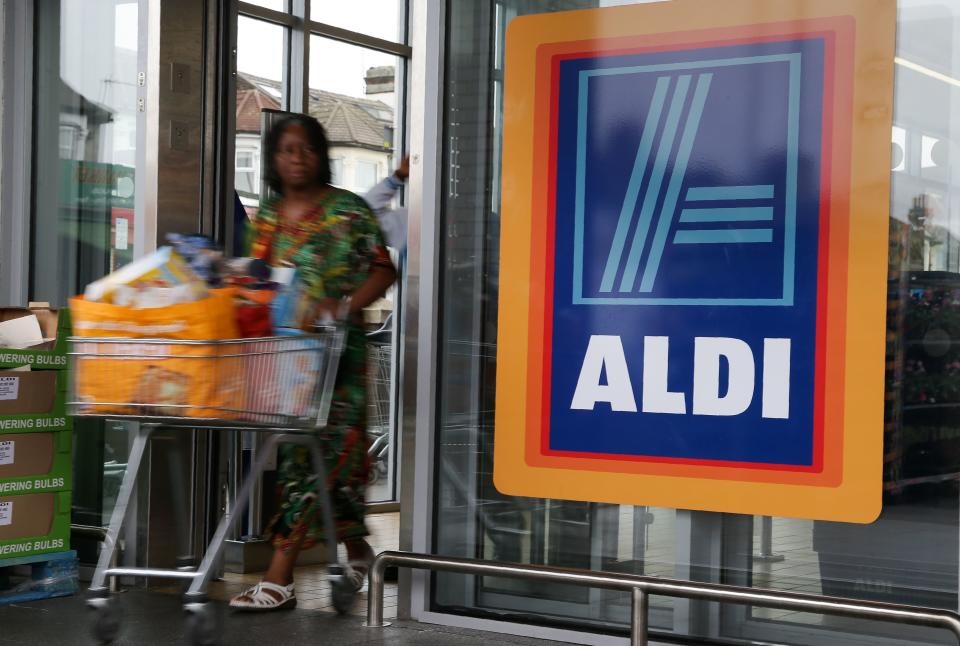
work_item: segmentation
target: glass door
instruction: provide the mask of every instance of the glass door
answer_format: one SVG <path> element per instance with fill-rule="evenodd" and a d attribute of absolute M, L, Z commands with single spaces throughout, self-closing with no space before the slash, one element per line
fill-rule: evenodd
<path fill-rule="evenodd" d="M 237 18 L 235 155 L 234 160 L 234 186 L 239 206 L 236 232 L 244 230 L 246 218 L 254 215 L 263 197 L 263 173 L 267 162 L 263 152 L 263 116 L 279 110 L 308 114 L 322 123 L 329 140 L 332 184 L 368 199 L 382 223 L 402 229 L 405 236 L 406 220 L 402 186 L 407 176 L 396 175 L 404 157 L 406 68 L 411 49 L 406 44 L 406 0 L 363 0 L 346 4 L 316 0 L 292 4 L 284 0 L 264 0 L 254 3 L 242 3 Z M 393 505 L 397 499 L 396 458 L 399 452 L 396 424 L 396 404 L 399 328 L 402 278 L 364 312 L 369 341 L 367 429 L 372 467 L 366 495 L 367 502 Z M 395 263 L 402 271 L 406 248 L 390 249 Z M 241 235 L 236 236 L 235 247 L 242 248 Z"/>

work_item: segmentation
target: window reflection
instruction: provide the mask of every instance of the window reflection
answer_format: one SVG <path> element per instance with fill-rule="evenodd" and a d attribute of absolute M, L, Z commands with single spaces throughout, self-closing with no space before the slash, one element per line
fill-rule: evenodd
<path fill-rule="evenodd" d="M 132 259 L 135 223 L 133 186 L 137 125 L 137 2 L 133 0 L 63 0 L 38 4 L 37 15 L 37 57 L 35 134 L 36 138 L 36 168 L 43 170 L 35 174 L 31 299 L 63 305 L 84 286 Z"/>

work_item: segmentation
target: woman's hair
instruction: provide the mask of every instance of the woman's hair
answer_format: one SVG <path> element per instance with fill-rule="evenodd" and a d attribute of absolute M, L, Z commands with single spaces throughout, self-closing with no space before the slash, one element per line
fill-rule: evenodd
<path fill-rule="evenodd" d="M 318 160 L 318 169 L 316 181 L 321 184 L 329 184 L 331 180 L 331 173 L 327 138 L 322 125 L 313 117 L 298 114 L 283 118 L 272 127 L 267 137 L 266 144 L 266 181 L 272 190 L 281 193 L 283 188 L 281 180 L 276 170 L 275 159 L 281 137 L 286 130 L 293 126 L 299 126 L 304 129 L 309 143 L 316 153 Z"/>

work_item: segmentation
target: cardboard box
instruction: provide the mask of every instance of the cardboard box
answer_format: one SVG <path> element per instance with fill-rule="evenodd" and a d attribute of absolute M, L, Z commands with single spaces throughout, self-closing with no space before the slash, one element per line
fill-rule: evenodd
<path fill-rule="evenodd" d="M 67 371 L 29 371 L 25 372 L 6 370 L 0 370 L 0 436 L 7 433 L 18 433 L 42 431 L 59 431 L 72 429 L 72 419 L 65 414 L 65 403 L 68 384 Z"/>
<path fill-rule="evenodd" d="M 39 433 L 17 433 L 0 435 L 0 495 L 53 492 L 71 489 L 72 459 L 72 432 L 68 431 Z"/>
<path fill-rule="evenodd" d="M 0 496 L 0 559 L 54 552 L 61 552 L 69 549 L 71 508 L 71 491 L 64 492 Z"/>
<path fill-rule="evenodd" d="M 70 334 L 70 314 L 68 308 L 52 309 L 43 302 L 27 308 L 0 308 L 0 323 L 30 316 L 36 316 L 44 339 L 50 339 L 42 344 L 23 349 L 0 348 L 0 368 L 28 366 L 35 370 L 62 370 L 67 368 L 67 341 Z"/>

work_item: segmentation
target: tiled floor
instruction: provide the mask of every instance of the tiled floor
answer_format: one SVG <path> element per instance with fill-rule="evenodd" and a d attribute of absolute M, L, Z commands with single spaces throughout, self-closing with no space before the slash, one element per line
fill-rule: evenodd
<path fill-rule="evenodd" d="M 326 565 L 312 565 L 296 568 L 295 573 L 296 592 L 300 609 L 333 611 L 329 586 L 326 582 Z M 394 550 L 398 549 L 399 525 L 399 513 L 389 513 L 368 516 L 366 522 L 371 535 L 368 540 L 375 553 L 387 550 Z M 209 594 L 212 599 L 226 600 L 261 580 L 260 574 L 226 574 L 223 581 L 211 584 Z M 397 611 L 397 587 L 396 583 L 386 582 L 384 592 L 384 618 L 389 619 L 395 618 Z M 358 595 L 352 614 L 360 616 L 365 612 L 367 597 L 366 589 Z M 345 556 L 341 547 L 341 559 Z"/>
<path fill-rule="evenodd" d="M 755 587 L 821 594 L 819 562 L 813 547 L 813 522 L 793 519 L 777 518 L 773 520 L 773 545 L 775 553 L 783 559 L 767 561 L 758 559 L 753 562 L 753 583 Z M 643 570 L 645 574 L 672 578 L 676 576 L 676 511 L 671 509 L 647 508 L 649 515 L 644 531 L 645 550 Z M 632 507 L 620 507 L 618 531 L 618 559 L 624 561 L 634 557 L 634 523 L 637 519 Z M 756 607 L 752 610 L 755 618 L 797 622 L 809 625 L 822 623 L 822 616 Z M 761 524 L 758 518 L 754 525 L 754 539 L 755 551 L 761 540 Z M 672 600 L 655 598 L 655 604 L 666 608 L 672 604 Z"/>
<path fill-rule="evenodd" d="M 650 507 L 645 509 L 649 516 L 645 530 L 644 575 L 671 577 L 675 576 L 676 548 L 676 530 L 675 526 L 676 510 Z M 633 507 L 622 506 L 620 514 L 620 523 L 618 541 L 619 545 L 618 556 L 621 560 L 629 558 L 634 546 L 633 525 L 634 520 Z"/>

